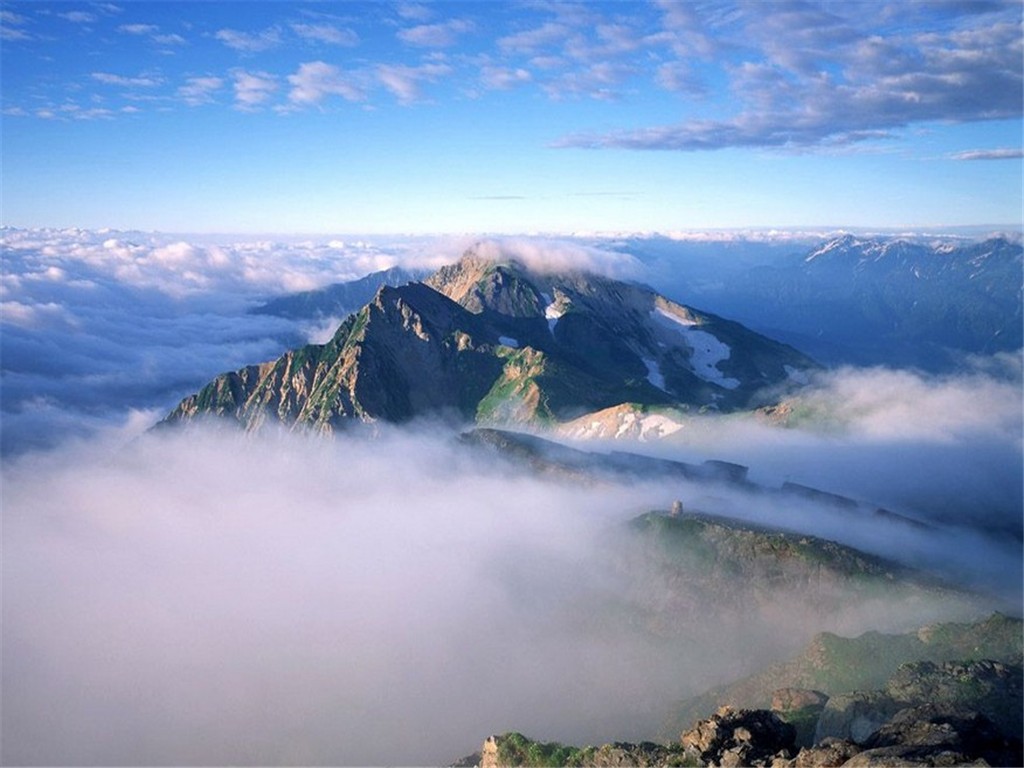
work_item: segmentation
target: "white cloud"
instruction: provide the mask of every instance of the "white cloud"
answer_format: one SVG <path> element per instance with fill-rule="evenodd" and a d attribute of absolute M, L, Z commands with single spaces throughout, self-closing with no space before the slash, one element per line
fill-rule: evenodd
<path fill-rule="evenodd" d="M 950 158 L 956 160 L 964 160 L 968 161 L 979 160 L 992 160 L 1021 159 L 1024 155 L 1024 150 L 1017 148 L 999 148 L 995 149 L 989 149 L 969 150 L 953 153 Z"/>
<path fill-rule="evenodd" d="M 497 261 L 512 259 L 519 261 L 529 269 L 546 274 L 579 271 L 591 272 L 618 279 L 637 278 L 642 272 L 643 266 L 630 254 L 570 242 L 540 238 L 505 238 L 483 241 L 474 245 L 473 250 L 480 257 Z"/>
<path fill-rule="evenodd" d="M 295 105 L 316 105 L 329 96 L 335 95 L 340 96 L 349 101 L 360 101 L 365 99 L 365 93 L 361 87 L 355 83 L 351 75 L 345 73 L 337 67 L 320 61 L 302 63 L 294 74 L 288 76 L 287 80 L 292 87 L 289 93 L 289 100 Z"/>
<path fill-rule="evenodd" d="M 235 101 L 237 108 L 245 110 L 254 109 L 267 102 L 279 88 L 276 76 L 263 72 L 250 72 L 240 69 L 236 69 L 231 72 L 235 93 Z"/>
<path fill-rule="evenodd" d="M 487 89 L 503 90 L 531 82 L 533 78 L 530 72 L 523 68 L 512 68 L 488 65 L 483 67 L 480 74 L 482 83 Z"/>
<path fill-rule="evenodd" d="M 5 754 L 14 762 L 116 764 L 247 764 L 440 765 L 475 749 L 488 733 L 512 728 L 578 744 L 641 737 L 657 728 L 668 703 L 735 674 L 735 669 L 791 652 L 818 630 L 906 627 L 921 614 L 900 614 L 882 598 L 869 607 L 843 600 L 841 612 L 804 607 L 807 597 L 760 593 L 758 610 L 742 615 L 744 632 L 728 631 L 739 619 L 722 606 L 707 606 L 696 623 L 665 612 L 700 598 L 645 566 L 645 552 L 631 549 L 623 523 L 644 509 L 662 507 L 673 491 L 659 486 L 577 485 L 539 480 L 459 449 L 443 438 L 385 431 L 377 441 L 321 440 L 286 434 L 249 438 L 209 429 L 145 436 L 120 452 L 98 441 L 6 466 L 4 515 L 5 705 Z M 950 606 L 931 603 L 917 609 L 932 616 Z"/>
<path fill-rule="evenodd" d="M 178 88 L 177 95 L 190 106 L 196 106 L 213 101 L 213 94 L 223 87 L 224 82 L 220 77 L 208 76 L 204 77 L 192 77 L 187 79 L 185 84 Z"/>
<path fill-rule="evenodd" d="M 452 72 L 451 67 L 445 64 L 429 63 L 417 66 L 395 65 L 378 65 L 377 70 L 377 75 L 381 83 L 403 103 L 411 103 L 420 99 L 420 90 L 422 82 L 434 82 Z"/>
<path fill-rule="evenodd" d="M 251 33 L 225 28 L 216 32 L 214 37 L 230 48 L 245 53 L 256 53 L 273 49 L 281 44 L 280 30 L 276 27 L 271 27 L 261 32 Z"/>
<path fill-rule="evenodd" d="M 82 11 L 68 11 L 70 12 L 57 13 L 56 16 L 70 22 L 74 23 L 83 24 L 95 22 L 98 18 L 94 14 Z"/>
<path fill-rule="evenodd" d="M 158 86 L 163 82 L 162 78 L 151 75 L 141 75 L 134 77 L 125 76 L 103 72 L 93 72 L 91 75 L 93 79 L 104 84 L 121 86 L 126 87 L 136 87 L 149 88 Z"/>
<path fill-rule="evenodd" d="M 118 26 L 118 30 L 124 33 L 134 35 L 150 35 L 158 31 L 159 27 L 151 24 L 136 23 L 132 24 L 126 24 Z"/>
<path fill-rule="evenodd" d="M 311 41 L 349 47 L 357 45 L 359 41 L 359 35 L 352 29 L 338 27 L 332 24 L 313 24 L 295 23 L 290 26 L 296 34 L 305 39 Z"/>
<path fill-rule="evenodd" d="M 472 31 L 476 27 L 471 21 L 463 19 L 455 19 L 440 23 L 420 25 L 400 30 L 397 35 L 400 40 L 408 44 L 424 47 L 433 47 L 437 48 L 453 46 L 457 41 L 459 36 Z"/>

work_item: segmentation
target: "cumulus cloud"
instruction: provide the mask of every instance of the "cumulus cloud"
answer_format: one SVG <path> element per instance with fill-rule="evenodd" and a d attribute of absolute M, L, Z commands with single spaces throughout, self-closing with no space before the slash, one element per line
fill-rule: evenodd
<path fill-rule="evenodd" d="M 362 101 L 365 97 L 365 91 L 354 82 L 353 78 L 337 67 L 321 61 L 301 63 L 296 72 L 287 78 L 292 87 L 288 99 L 295 105 L 310 105 L 317 104 L 329 96 L 336 95 L 350 101 Z"/>
<path fill-rule="evenodd" d="M 251 72 L 240 69 L 236 69 L 231 72 L 235 94 L 235 102 L 237 107 L 242 110 L 255 109 L 269 100 L 278 89 L 278 82 L 276 76 L 265 72 Z"/>
<path fill-rule="evenodd" d="M 915 123 L 937 120 L 965 122 L 1012 118 L 1022 111 L 1022 52 L 1018 18 L 980 16 L 966 21 L 963 28 L 914 29 L 903 34 L 880 35 L 861 19 L 842 14 L 843 8 L 809 6 L 749 6 L 719 29 L 720 41 L 732 39 L 754 49 L 755 55 L 728 68 L 732 87 L 744 107 L 729 119 L 693 118 L 680 123 L 564 137 L 555 146 L 602 148 L 655 149 L 692 151 L 738 146 L 809 148 L 856 143 L 888 136 Z M 699 22 L 694 10 L 671 5 L 672 28 L 694 30 Z"/>

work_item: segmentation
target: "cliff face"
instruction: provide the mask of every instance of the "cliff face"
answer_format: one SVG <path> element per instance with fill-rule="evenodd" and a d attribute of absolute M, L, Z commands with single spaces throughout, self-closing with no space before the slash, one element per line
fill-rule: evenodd
<path fill-rule="evenodd" d="M 423 283 L 381 288 L 371 302 L 343 322 L 329 343 L 293 349 L 277 360 L 223 374 L 183 401 L 164 419 L 168 424 L 208 416 L 231 418 L 252 429 L 273 421 L 329 431 L 350 420 L 401 422 L 422 416 L 439 416 L 485 423 L 555 423 L 623 403 L 727 410 L 752 405 L 759 390 L 786 382 L 794 371 L 815 365 L 794 350 L 726 320 L 676 304 L 644 287 L 585 274 L 548 275 L 532 272 L 516 262 L 499 263 L 470 254 L 457 264 L 440 270 Z"/>

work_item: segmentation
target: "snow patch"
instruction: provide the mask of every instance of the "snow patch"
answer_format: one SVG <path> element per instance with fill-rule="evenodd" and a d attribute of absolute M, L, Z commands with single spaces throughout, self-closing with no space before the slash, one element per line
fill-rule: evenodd
<path fill-rule="evenodd" d="M 654 386 L 663 391 L 667 391 L 666 386 L 665 379 L 658 364 L 655 360 L 647 358 L 641 358 L 648 371 L 647 380 Z"/>
<path fill-rule="evenodd" d="M 519 348 L 519 342 L 515 339 L 510 337 L 504 336 L 499 336 L 498 340 L 500 344 L 510 347 L 515 348 Z"/>
<path fill-rule="evenodd" d="M 717 365 L 731 357 L 731 348 L 708 331 L 697 330 L 697 321 L 680 317 L 657 306 L 651 313 L 653 319 L 663 322 L 667 320 L 674 324 L 683 335 L 687 344 L 692 351 L 690 362 L 694 374 L 705 381 L 730 390 L 738 388 L 741 382 L 735 378 L 727 377 L 718 369 Z"/>
<path fill-rule="evenodd" d="M 547 320 L 550 332 L 553 334 L 554 330 L 559 318 L 566 312 L 565 303 L 554 301 L 550 295 L 541 293 L 541 297 L 545 300 L 546 304 L 544 311 L 545 317 Z"/>

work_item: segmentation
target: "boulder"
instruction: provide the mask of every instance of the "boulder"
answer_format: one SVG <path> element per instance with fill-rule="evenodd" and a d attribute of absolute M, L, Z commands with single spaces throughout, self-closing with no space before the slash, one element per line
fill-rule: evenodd
<path fill-rule="evenodd" d="M 901 710 L 865 742 L 866 751 L 886 749 L 891 756 L 903 755 L 908 758 L 936 760 L 948 754 L 961 754 L 964 763 L 982 759 L 991 765 L 1024 765 L 1020 739 L 1005 736 L 996 724 L 983 714 L 940 704 L 930 703 Z M 947 764 L 935 762 L 922 764 Z"/>
<path fill-rule="evenodd" d="M 886 692 L 895 700 L 909 706 L 927 703 L 940 704 L 957 709 L 983 713 L 1007 735 L 1021 734 L 1023 729 L 1024 695 L 1022 695 L 1022 669 L 1020 665 L 1011 665 L 989 660 L 951 661 L 938 664 L 926 661 L 903 664 L 888 682 Z"/>
<path fill-rule="evenodd" d="M 736 710 L 730 707 L 722 707 L 710 718 L 699 722 L 681 736 L 680 742 L 686 756 L 702 765 L 730 766 L 772 766 L 776 759 L 787 760 L 791 757 L 796 735 L 795 729 L 772 712 L 765 710 Z"/>
<path fill-rule="evenodd" d="M 834 768 L 845 765 L 855 755 L 861 751 L 861 747 L 850 741 L 831 738 L 826 738 L 824 741 L 814 746 L 801 749 L 794 760 L 790 764 L 791 768 Z"/>

